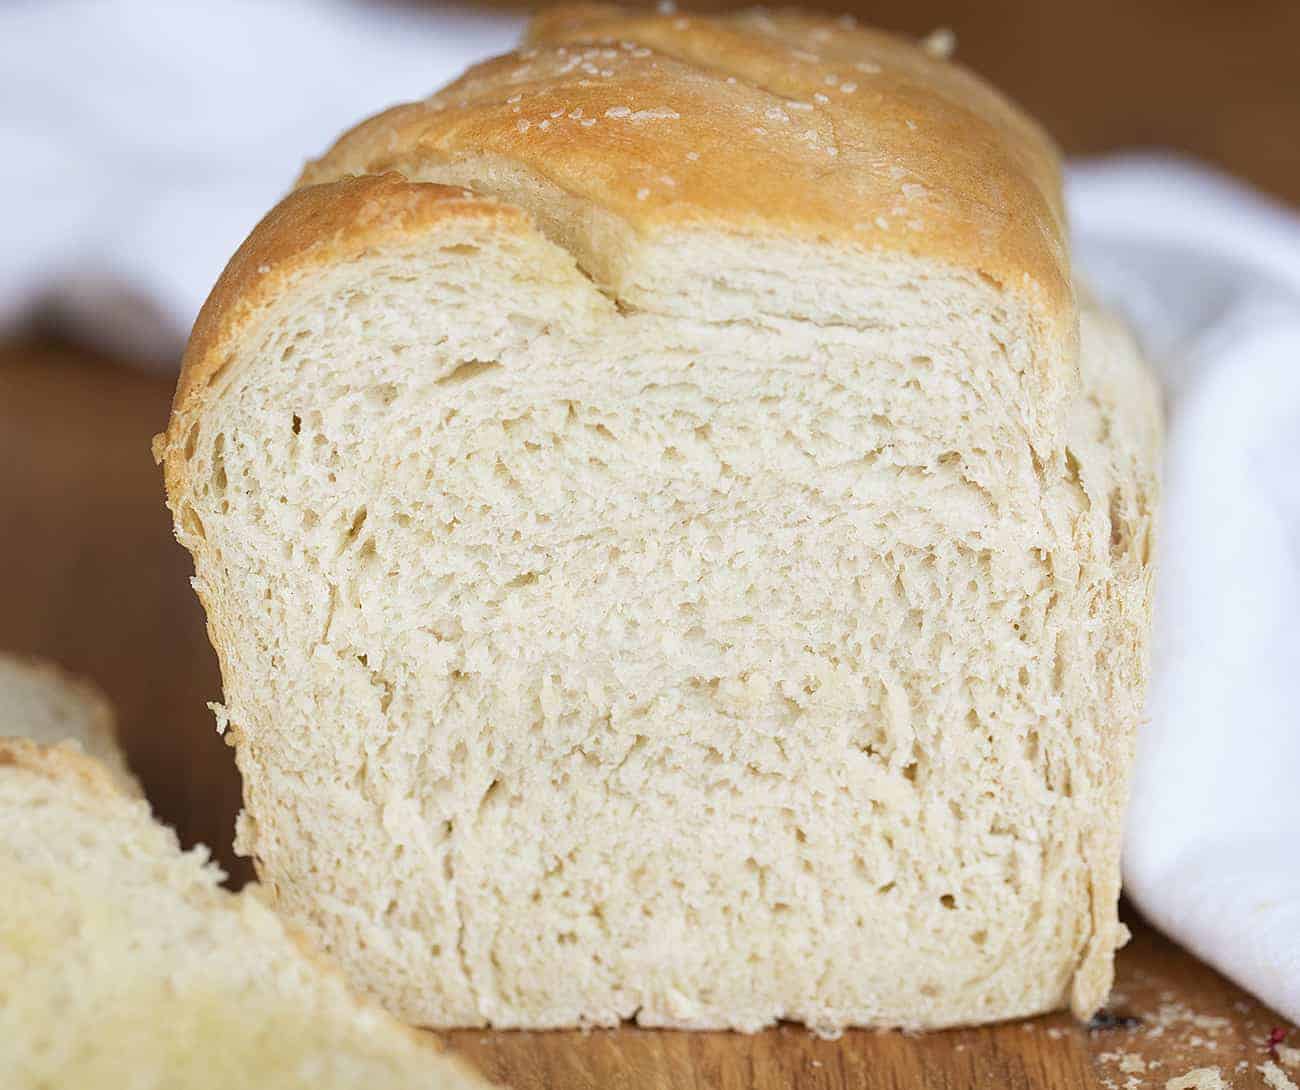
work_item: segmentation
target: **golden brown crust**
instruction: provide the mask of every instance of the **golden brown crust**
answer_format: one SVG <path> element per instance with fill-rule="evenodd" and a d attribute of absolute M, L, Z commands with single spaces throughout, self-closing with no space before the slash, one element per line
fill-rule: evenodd
<path fill-rule="evenodd" d="M 479 157 L 514 165 L 623 220 L 642 234 L 690 227 L 836 243 L 929 257 L 971 268 L 1072 320 L 1073 309 L 1056 152 L 1042 132 L 1010 103 L 965 70 L 901 38 L 816 16 L 754 13 L 711 17 L 635 12 L 607 5 L 585 5 L 552 11 L 535 20 L 527 49 L 481 64 L 429 101 L 396 107 L 356 127 L 304 173 L 304 183 L 393 168 L 415 177 L 432 165 Z"/>
<path fill-rule="evenodd" d="M 518 212 L 472 195 L 463 189 L 427 183 L 413 183 L 392 172 L 375 176 L 347 177 L 294 191 L 267 214 L 232 257 L 201 310 L 191 334 L 173 404 L 176 409 L 223 364 L 222 350 L 244 317 L 275 295 L 286 279 L 305 265 L 324 265 L 353 256 L 387 238 L 404 238 L 442 218 L 471 216 L 521 220 Z"/>
<path fill-rule="evenodd" d="M 71 785 L 92 797 L 101 798 L 133 797 L 126 789 L 130 785 L 115 775 L 99 761 L 69 744 L 49 746 L 28 739 L 15 737 L 1 737 L 0 742 L 0 767 L 16 768 L 55 781 Z"/>
<path fill-rule="evenodd" d="M 53 724 L 53 731 L 39 722 L 27 722 L 20 710 L 1 726 L 4 743 L 21 742 L 57 752 L 72 754 L 108 773 L 124 793 L 141 797 L 144 791 L 129 769 L 119 740 L 114 709 L 101 689 L 90 681 L 70 673 L 59 664 L 33 656 L 0 653 L 0 663 L 9 674 L 15 672 L 43 692 L 48 691 L 53 701 L 56 693 L 76 707 L 74 717 L 64 724 Z M 15 764 L 14 754 L 6 754 L 4 763 Z"/>
<path fill-rule="evenodd" d="M 474 219 L 527 233 L 532 230 L 522 212 L 455 187 L 410 181 L 392 173 L 346 178 L 293 191 L 265 216 L 229 261 L 197 317 L 183 360 L 167 432 L 154 438 L 153 455 L 162 466 L 169 496 L 174 499 L 182 493 L 183 440 L 179 437 L 197 408 L 202 392 L 225 367 L 232 343 L 248 321 L 282 292 L 287 282 L 307 268 L 320 268 L 356 257 L 389 241 L 409 243 L 424 230 L 444 223 L 462 225 Z"/>

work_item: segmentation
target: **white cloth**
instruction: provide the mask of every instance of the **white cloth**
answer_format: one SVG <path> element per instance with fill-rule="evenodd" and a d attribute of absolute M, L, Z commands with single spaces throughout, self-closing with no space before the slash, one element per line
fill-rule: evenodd
<path fill-rule="evenodd" d="M 429 9 L 378 2 L 359 4 L 336 0 L 9 0 L 0 6 L 0 327 L 15 322 L 37 305 L 56 309 L 59 320 L 126 357 L 173 362 L 196 312 L 226 261 L 264 212 L 290 189 L 306 157 L 322 153 L 345 127 L 392 104 L 424 97 L 460 74 L 469 62 L 514 48 L 523 20 L 443 4 Z"/>
<path fill-rule="evenodd" d="M 1076 258 L 1093 284 L 1137 325 L 1164 385 L 1168 423 L 1163 499 L 1160 518 L 1152 683 L 1128 818 L 1124 876 L 1127 892 L 1152 922 L 1292 1020 L 1300 1021 L 1300 562 L 1300 219 L 1219 176 L 1170 160 L 1133 159 L 1073 169 L 1067 195 L 1076 236 Z"/>
<path fill-rule="evenodd" d="M 1134 320 L 1164 380 L 1170 414 L 1150 723 L 1142 733 L 1126 851 L 1126 888 L 1153 922 L 1295 1021 L 1300 1015 L 1300 540 L 1300 220 L 1216 175 L 1175 160 L 1150 158 L 1074 167 L 1068 192 L 1080 264 L 1095 287 Z M 120 351 L 170 359 L 222 264 L 258 218 L 292 182 L 302 159 L 363 113 L 426 94 L 478 57 L 510 47 L 519 21 L 452 10 L 433 13 L 327 0 L 175 0 L 29 0 L 0 7 L 0 135 L 7 159 L 0 173 L 0 320 L 15 320 L 38 302 L 53 302 L 86 333 Z"/>

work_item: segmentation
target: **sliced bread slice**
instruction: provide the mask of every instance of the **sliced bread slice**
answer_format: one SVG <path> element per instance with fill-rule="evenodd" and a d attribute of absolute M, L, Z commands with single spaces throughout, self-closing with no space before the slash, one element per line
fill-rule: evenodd
<path fill-rule="evenodd" d="M 202 849 L 182 853 L 173 832 L 152 819 L 145 801 L 128 793 L 118 772 L 66 743 L 52 746 L 12 737 L 0 739 L 0 1060 L 4 1085 L 15 1090 L 275 1090 L 279 1088 L 445 1088 L 467 1090 L 488 1085 L 457 1061 L 439 1054 L 436 1044 L 354 997 L 336 971 L 306 949 L 263 902 L 255 886 L 232 895 Z M 22 730 L 16 710 L 32 713 L 27 725 L 48 734 L 52 722 L 73 723 L 72 709 L 104 708 L 81 686 L 62 693 L 56 720 L 47 701 L 64 682 L 51 669 L 8 665 L 0 689 L 5 731 Z"/>

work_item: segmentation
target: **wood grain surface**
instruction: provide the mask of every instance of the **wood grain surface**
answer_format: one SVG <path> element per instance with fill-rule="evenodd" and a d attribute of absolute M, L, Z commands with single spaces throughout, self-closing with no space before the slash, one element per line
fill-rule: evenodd
<path fill-rule="evenodd" d="M 219 680 L 200 612 L 188 585 L 189 559 L 173 539 L 148 441 L 165 423 L 173 381 L 63 347 L 29 343 L 0 346 L 0 647 L 47 655 L 101 683 L 117 705 L 128 754 L 160 818 L 177 826 L 185 843 L 205 842 L 239 882 L 248 870 L 228 849 L 240 792 L 230 753 L 218 737 L 205 702 L 219 698 Z M 1202 1066 L 1218 1066 L 1236 1090 L 1263 1088 L 1268 1034 L 1281 1020 L 1136 920 L 1136 940 L 1121 954 L 1114 1010 L 1141 1021 L 1092 1032 L 1063 1017 L 924 1036 L 854 1031 L 835 1041 L 820 1040 L 795 1025 L 752 1036 L 630 1030 L 584 1033 L 452 1033 L 442 1037 L 503 1085 L 517 1090 L 587 1088 L 639 1090 L 687 1090 L 794 1087 L 825 1088 L 1140 1090 Z"/>

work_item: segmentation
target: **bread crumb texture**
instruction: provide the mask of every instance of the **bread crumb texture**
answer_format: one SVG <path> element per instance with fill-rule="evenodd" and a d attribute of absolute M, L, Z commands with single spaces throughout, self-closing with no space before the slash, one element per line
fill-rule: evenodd
<path fill-rule="evenodd" d="M 759 193 L 706 217 L 687 180 L 729 152 L 684 124 L 700 108 L 666 92 L 741 81 L 780 131 L 859 140 L 801 91 L 782 105 L 739 60 L 706 64 L 706 45 L 738 36 L 758 51 L 815 44 L 824 95 L 863 102 L 872 63 L 912 68 L 922 128 L 943 83 L 913 46 L 820 35 L 824 24 L 698 20 L 675 47 L 657 16 L 610 23 L 603 7 L 572 35 L 544 21 L 534 47 L 401 114 L 414 129 L 359 129 L 326 157 L 235 257 L 197 325 L 168 433 L 158 443 L 179 539 L 190 549 L 224 679 L 223 715 L 246 785 L 240 839 L 279 908 L 338 958 L 350 976 L 410 1022 L 440 1026 L 648 1025 L 752 1030 L 788 1018 L 831 1034 L 848 1025 L 944 1026 L 1101 1004 L 1124 933 L 1116 918 L 1122 809 L 1145 676 L 1158 415 L 1155 393 L 1126 332 L 1089 303 L 1046 289 L 1053 260 L 1011 260 L 983 212 L 954 218 L 971 250 L 935 239 L 897 248 L 762 219 Z M 1057 202 L 1054 158 L 1020 116 L 981 86 L 968 100 L 1007 122 L 980 132 L 1049 223 Z M 536 130 L 606 133 L 576 175 L 499 141 L 498 112 Z M 942 171 L 892 179 L 951 212 L 962 188 Z M 656 157 L 654 172 L 624 171 L 621 140 Z M 891 163 L 858 161 L 850 176 L 887 177 Z M 491 124 L 465 95 L 493 99 Z M 1057 236 L 1033 227 L 1039 257 Z"/>
<path fill-rule="evenodd" d="M 1203 1067 L 1194 1069 L 1182 1075 L 1169 1079 L 1165 1084 L 1165 1090 L 1230 1090 L 1231 1084 L 1224 1080 L 1218 1067 Z"/>

